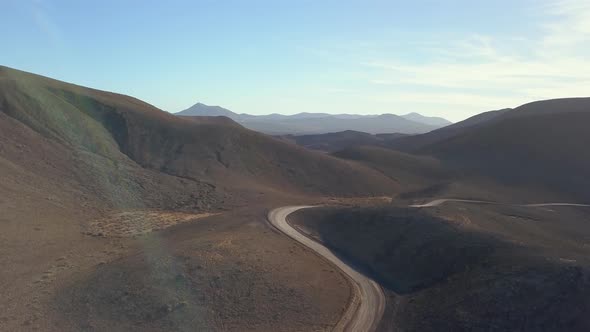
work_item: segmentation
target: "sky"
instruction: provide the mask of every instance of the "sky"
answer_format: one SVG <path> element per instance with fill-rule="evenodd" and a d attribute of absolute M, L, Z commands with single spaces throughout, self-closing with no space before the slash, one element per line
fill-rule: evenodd
<path fill-rule="evenodd" d="M 313 112 L 370 114 L 418 112 L 430 116 L 441 116 L 455 122 L 485 111 L 517 106 L 535 100 L 590 95 L 590 15 L 590 0 L 403 1 L 355 0 L 232 0 L 154 1 L 0 0 L 0 64 L 82 85 L 131 95 L 170 112 L 178 112 L 198 102 L 226 107 L 236 112 L 255 114 Z"/>

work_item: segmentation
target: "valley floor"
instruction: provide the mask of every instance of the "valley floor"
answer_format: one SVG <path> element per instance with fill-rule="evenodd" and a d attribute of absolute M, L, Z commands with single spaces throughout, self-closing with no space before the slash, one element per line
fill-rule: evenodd
<path fill-rule="evenodd" d="M 83 331 L 162 331 L 177 330 L 272 331 L 331 330 L 346 309 L 350 294 L 348 282 L 339 271 L 311 252 L 269 227 L 266 221 L 267 204 L 225 210 L 211 216 L 185 222 L 157 231 L 120 237 L 112 234 L 87 234 L 82 226 L 88 221 L 63 215 L 61 219 L 30 213 L 28 218 L 13 219 L 8 216 L 0 222 L 0 233 L 3 237 L 1 258 L 4 270 L 0 278 L 0 289 L 4 300 L 0 305 L 0 331 Z M 29 233 L 33 235 L 18 238 L 18 233 Z M 62 227 L 46 227 L 47 223 L 58 224 Z"/>

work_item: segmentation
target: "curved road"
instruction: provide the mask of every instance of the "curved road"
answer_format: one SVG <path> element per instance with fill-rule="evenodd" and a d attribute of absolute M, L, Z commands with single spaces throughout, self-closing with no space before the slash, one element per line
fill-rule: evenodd
<path fill-rule="evenodd" d="M 487 204 L 508 205 L 524 207 L 534 207 L 557 206 L 583 207 L 590 207 L 590 205 L 586 204 L 564 203 L 549 203 L 527 204 L 504 204 L 495 202 L 487 201 L 470 200 L 456 199 L 437 199 L 427 203 L 410 205 L 410 207 L 420 208 L 429 207 L 435 207 L 447 202 L 477 203 L 480 204 Z"/>
<path fill-rule="evenodd" d="M 381 287 L 374 281 L 360 273 L 337 257 L 327 248 L 320 243 L 301 233 L 290 225 L 287 221 L 287 216 L 295 211 L 306 208 L 310 208 L 314 206 L 288 206 L 275 209 L 269 212 L 268 219 L 273 226 L 283 233 L 312 250 L 336 266 L 347 276 L 354 288 L 352 299 L 346 311 L 333 330 L 340 331 L 375 331 L 383 315 L 385 304 L 385 298 Z M 497 202 L 459 199 L 436 199 L 427 203 L 410 205 L 409 207 L 420 208 L 435 207 L 447 202 L 455 202 L 485 204 L 502 204 Z M 569 203 L 542 203 L 538 204 L 512 204 L 513 206 L 532 207 L 559 206 L 590 207 L 590 205 Z"/>
<path fill-rule="evenodd" d="M 298 210 L 305 208 L 310 208 L 313 206 L 289 206 L 275 209 L 268 214 L 268 218 L 271 224 L 283 233 L 314 251 L 336 266 L 347 276 L 354 288 L 354 293 L 351 301 L 345 313 L 337 324 L 334 330 L 339 331 L 372 331 L 376 330 L 384 311 L 385 305 L 385 298 L 382 290 L 379 284 L 358 272 L 337 257 L 327 248 L 318 242 L 303 234 L 298 231 L 289 224 L 286 219 L 288 215 Z"/>

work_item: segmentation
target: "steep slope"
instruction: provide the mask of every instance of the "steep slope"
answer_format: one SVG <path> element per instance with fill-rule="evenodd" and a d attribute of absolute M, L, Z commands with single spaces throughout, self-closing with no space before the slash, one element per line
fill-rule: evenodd
<path fill-rule="evenodd" d="M 490 121 L 506 112 L 508 110 L 500 110 L 496 111 L 491 111 L 482 113 L 469 118 L 463 121 L 446 126 L 421 135 L 410 136 L 393 141 L 388 144 L 389 147 L 399 150 L 409 152 L 418 150 L 420 148 L 459 134 L 464 130 L 471 127 L 476 127 Z"/>
<path fill-rule="evenodd" d="M 586 146 L 590 139 L 590 133 L 587 125 L 590 121 L 590 99 L 541 102 L 527 105 L 506 114 L 493 123 L 423 148 L 421 152 L 437 156 L 453 165 L 458 165 L 468 173 L 484 173 L 504 183 L 518 185 L 542 184 L 550 190 L 566 194 L 573 198 L 584 202 L 590 200 L 590 149 Z"/>
<path fill-rule="evenodd" d="M 243 188 L 255 185 L 274 187 L 290 188 L 294 191 L 347 195 L 381 193 L 392 190 L 388 183 L 384 183 L 378 174 L 368 169 L 347 163 L 331 157 L 312 153 L 306 150 L 240 127 L 229 121 L 188 119 L 168 114 L 134 98 L 72 85 L 2 67 L 0 103 L 3 113 L 26 126 L 45 138 L 59 143 L 73 151 L 104 159 L 108 163 L 129 165 L 142 172 L 150 171 L 200 182 L 204 188 L 220 187 Z M 339 180 L 343 177 L 355 180 L 344 183 Z"/>
<path fill-rule="evenodd" d="M 95 209 L 161 207 L 200 209 L 217 206 L 223 194 L 207 182 L 196 180 L 189 181 L 154 170 L 142 168 L 126 154 L 134 153 L 130 134 L 139 124 L 128 125 L 125 113 L 132 119 L 150 111 L 150 106 L 133 98 L 82 88 L 0 66 L 0 121 L 3 128 L 0 155 L 3 165 L 1 174 L 3 184 L 20 180 L 21 186 L 16 185 L 4 193 L 20 203 L 25 202 L 24 185 L 42 188 L 35 195 L 56 197 L 59 201 L 73 203 L 82 200 L 79 204 Z M 19 174 L 11 177 L 9 169 Z M 158 120 L 164 115 L 156 114 Z"/>
<path fill-rule="evenodd" d="M 15 331 L 30 330 L 57 331 L 104 330 L 112 331 L 243 330 L 274 331 L 286 326 L 293 330 L 319 330 L 336 324 L 348 298 L 347 281 L 319 258 L 293 245 L 289 240 L 270 231 L 263 221 L 268 206 L 304 201 L 313 202 L 324 194 L 346 195 L 382 193 L 395 189 L 395 184 L 369 169 L 309 151 L 245 129 L 226 118 L 180 118 L 161 111 L 134 98 L 77 86 L 0 66 L 0 263 L 4 269 L 0 276 L 0 330 Z M 320 280 L 330 285 L 310 284 L 308 280 Z"/>
<path fill-rule="evenodd" d="M 393 141 L 393 147 L 402 150 L 431 155 L 443 160 L 448 166 L 461 171 L 467 175 L 484 175 L 502 184 L 510 186 L 539 186 L 550 192 L 560 193 L 565 198 L 582 201 L 590 201 L 590 150 L 586 146 L 590 139 L 590 133 L 587 128 L 590 121 L 590 98 L 571 98 L 535 102 L 521 106 L 515 109 L 498 112 L 489 119 L 466 125 L 460 123 L 449 129 L 444 129 L 424 135 L 415 136 Z"/>

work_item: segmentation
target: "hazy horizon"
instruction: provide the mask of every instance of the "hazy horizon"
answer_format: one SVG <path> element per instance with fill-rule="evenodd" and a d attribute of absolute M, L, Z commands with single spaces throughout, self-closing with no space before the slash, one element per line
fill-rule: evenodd
<path fill-rule="evenodd" d="M 590 86 L 590 67 L 586 60 L 590 52 L 590 3 L 572 0 L 477 3 L 458 1 L 441 5 L 431 0 L 411 4 L 376 1 L 278 3 L 267 1 L 242 2 L 234 1 L 224 2 L 204 1 L 146 5 L 139 1 L 84 4 L 40 1 L 9 1 L 5 4 L 0 27 L 8 32 L 4 45 L 10 45 L 10 52 L 0 52 L 0 64 L 82 85 L 131 95 L 172 113 L 186 109 L 197 102 L 224 107 L 238 113 L 260 114 L 310 112 L 364 114 L 404 114 L 416 112 L 426 116 L 440 116 L 455 122 L 485 111 L 517 106 L 534 100 L 585 96 Z"/>

